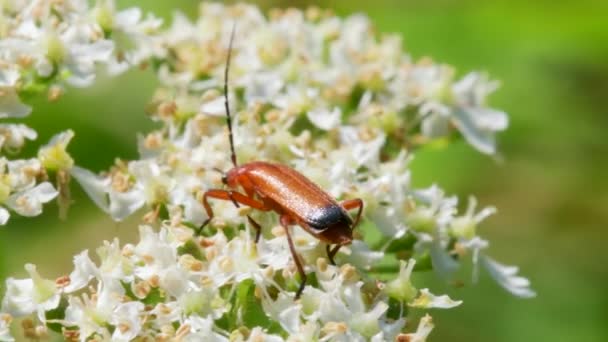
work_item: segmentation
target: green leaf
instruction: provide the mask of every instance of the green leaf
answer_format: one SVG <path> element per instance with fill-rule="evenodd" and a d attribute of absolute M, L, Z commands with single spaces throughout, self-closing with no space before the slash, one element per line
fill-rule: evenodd
<path fill-rule="evenodd" d="M 61 320 L 65 318 L 65 311 L 68 305 L 67 298 L 62 298 L 57 308 L 45 312 L 45 317 L 47 320 Z M 59 323 L 46 323 L 46 326 L 51 330 L 58 333 L 62 332 L 63 325 Z"/>

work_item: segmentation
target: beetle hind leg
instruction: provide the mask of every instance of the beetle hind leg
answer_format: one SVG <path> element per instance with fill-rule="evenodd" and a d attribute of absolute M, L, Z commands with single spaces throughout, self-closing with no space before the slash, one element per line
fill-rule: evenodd
<path fill-rule="evenodd" d="M 305 287 L 307 279 L 307 276 L 297 253 L 288 227 L 291 222 L 290 218 L 286 216 L 281 216 L 280 219 L 281 224 L 285 231 L 288 242 L 289 247 L 294 261 L 299 274 L 302 280 L 300 285 L 297 291 L 294 299 L 297 300 L 299 299 Z"/>

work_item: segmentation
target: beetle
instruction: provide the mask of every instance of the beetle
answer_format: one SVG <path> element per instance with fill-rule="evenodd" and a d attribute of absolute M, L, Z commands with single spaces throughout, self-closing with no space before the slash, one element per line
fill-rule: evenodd
<path fill-rule="evenodd" d="M 208 199 L 231 200 L 236 207 L 243 205 L 262 211 L 274 211 L 280 216 L 279 221 L 285 232 L 290 250 L 298 272 L 302 280 L 295 297 L 296 301 L 304 289 L 307 277 L 296 250 L 288 227 L 297 224 L 313 236 L 326 243 L 326 253 L 331 263 L 335 265 L 334 257 L 341 247 L 351 243 L 353 239 L 353 230 L 359 223 L 363 208 L 363 201 L 357 198 L 343 201 L 339 203 L 331 196 L 303 175 L 292 168 L 282 164 L 263 161 L 254 161 L 239 165 L 236 158 L 233 135 L 230 108 L 228 100 L 228 78 L 235 27 L 233 26 L 230 38 L 224 75 L 224 87 L 225 107 L 230 147 L 230 155 L 233 167 L 222 176 L 222 182 L 231 190 L 221 189 L 209 189 L 202 195 L 202 202 L 208 217 L 200 227 L 198 233 L 213 219 L 214 215 Z M 260 240 L 261 226 L 247 214 L 247 219 L 256 231 L 255 241 Z M 355 219 L 351 218 L 347 210 L 358 209 Z M 245 193 L 238 192 L 239 186 Z"/>

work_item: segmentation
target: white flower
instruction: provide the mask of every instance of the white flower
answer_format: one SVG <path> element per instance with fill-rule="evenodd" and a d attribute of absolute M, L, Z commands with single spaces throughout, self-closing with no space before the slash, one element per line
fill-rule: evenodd
<path fill-rule="evenodd" d="M 150 14 L 146 18 L 142 20 L 142 12 L 140 8 L 134 7 L 128 8 L 121 11 L 116 11 L 114 0 L 103 1 L 98 3 L 95 9 L 97 20 L 104 30 L 112 31 L 112 39 L 115 45 L 115 54 L 113 60 L 109 62 L 109 71 L 114 74 L 122 72 L 131 66 L 137 65 L 152 56 L 161 55 L 163 51 L 159 51 L 158 43 L 155 34 L 162 24 L 162 20 Z"/>
<path fill-rule="evenodd" d="M 363 192 L 368 194 L 364 199 L 366 207 L 366 215 L 372 219 L 378 229 L 383 235 L 388 237 L 401 238 L 406 232 L 406 223 L 409 215 L 405 208 L 408 198 L 408 193 L 411 192 L 411 174 L 408 168 L 411 157 L 407 156 L 405 152 L 401 152 L 395 159 L 380 166 L 375 177 L 371 177 L 362 187 Z"/>
<path fill-rule="evenodd" d="M 486 218 L 496 212 L 496 208 L 492 207 L 487 207 L 483 209 L 478 213 L 474 214 L 477 203 L 477 200 L 473 196 L 469 197 L 469 202 L 466 213 L 463 215 L 455 217 L 451 220 L 449 229 L 452 235 L 460 238 L 471 239 L 476 235 L 476 226 Z"/>
<path fill-rule="evenodd" d="M 71 170 L 71 174 L 80 184 L 84 190 L 98 207 L 110 214 L 113 219 L 120 221 L 124 219 L 142 207 L 145 203 L 145 199 L 140 188 L 132 188 L 125 191 L 115 191 L 111 184 L 112 181 L 110 177 L 104 177 L 98 176 L 88 170 L 75 166 Z"/>
<path fill-rule="evenodd" d="M 348 247 L 349 253 L 345 255 L 342 253 L 338 254 L 337 260 L 342 264 L 342 260 L 360 269 L 364 270 L 368 270 L 379 262 L 384 257 L 384 253 L 382 252 L 372 250 L 366 243 L 360 240 L 353 240 L 351 244 Z M 340 250 L 342 251 L 345 247 Z"/>
<path fill-rule="evenodd" d="M 37 177 L 42 173 L 42 165 L 38 159 L 19 159 L 17 160 L 8 161 L 4 160 L 3 162 L 6 162 L 6 167 L 8 171 L 9 184 L 13 192 L 17 192 L 30 189 L 36 186 Z"/>
<path fill-rule="evenodd" d="M 428 314 L 421 318 L 419 324 L 415 333 L 405 334 L 406 340 L 413 342 L 425 342 L 428 336 L 434 327 L 431 316 L 430 317 Z"/>
<path fill-rule="evenodd" d="M 6 294 L 2 301 L 2 311 L 17 317 L 28 315 L 32 313 L 37 313 L 37 317 L 41 322 L 45 322 L 45 312 L 54 309 L 58 306 L 60 299 L 59 290 L 54 281 L 42 278 L 38 273 L 35 265 L 30 264 L 26 264 L 25 268 L 31 278 L 27 279 L 20 279 L 8 278 L 6 281 Z"/>
<path fill-rule="evenodd" d="M 486 75 L 473 72 L 467 75 L 461 80 L 453 85 L 453 90 L 457 106 L 453 111 L 454 123 L 469 143 L 481 152 L 489 154 L 494 154 L 496 150 L 494 136 L 497 131 L 501 131 L 506 129 L 508 125 L 508 118 L 505 112 L 483 107 L 486 96 L 495 90 L 498 86 L 497 82 L 489 82 Z"/>
<path fill-rule="evenodd" d="M 37 132 L 25 125 L 21 124 L 0 124 L 0 147 L 10 152 L 19 151 L 24 145 L 26 140 L 35 140 L 37 137 Z"/>
<path fill-rule="evenodd" d="M 518 297 L 527 298 L 535 297 L 536 293 L 530 287 L 530 281 L 523 277 L 517 275 L 519 268 L 515 266 L 509 266 L 501 264 L 486 256 L 481 256 L 481 263 L 488 271 L 494 280 L 506 290 L 514 295 Z"/>
<path fill-rule="evenodd" d="M 46 203 L 54 199 L 59 194 L 49 182 L 43 182 L 33 188 L 11 195 L 4 204 L 16 212 L 20 215 L 30 217 L 40 215 L 42 212 L 42 204 Z"/>
<path fill-rule="evenodd" d="M 121 303 L 113 310 L 111 318 L 109 322 L 115 326 L 115 329 L 112 335 L 112 341 L 132 341 L 139 333 L 143 329 L 142 322 L 144 312 L 144 304 L 140 302 L 129 302 L 125 303 Z"/>
<path fill-rule="evenodd" d="M 404 302 L 408 302 L 413 299 L 414 299 L 418 291 L 413 285 L 410 279 L 411 278 L 411 274 L 416 263 L 415 259 L 411 259 L 406 262 L 402 260 L 400 262 L 400 269 L 399 274 L 396 278 L 391 281 L 387 282 L 384 289 L 387 295 L 399 301 Z"/>
<path fill-rule="evenodd" d="M 213 331 L 213 319 L 210 317 L 205 318 L 194 315 L 187 317 L 184 321 L 184 326 L 190 327 L 189 334 L 185 336 L 184 341 L 193 342 L 204 340 L 210 342 L 228 342 L 229 339 Z"/>
<path fill-rule="evenodd" d="M 79 290 L 83 288 L 89 284 L 90 280 L 97 276 L 99 276 L 97 267 L 89 257 L 87 249 L 74 257 L 74 263 L 75 269 L 70 273 L 69 277 L 70 283 L 62 290 L 66 293 L 71 293 Z"/>
<path fill-rule="evenodd" d="M 95 296 L 91 298 L 86 293 L 78 297 L 72 296 L 68 298 L 68 305 L 65 311 L 65 319 L 66 325 L 78 327 L 80 337 L 82 342 L 95 333 L 101 335 L 110 334 L 106 326 L 111 316 L 113 308 L 118 304 L 118 300 L 106 301 L 102 301 L 109 299 L 105 295 L 99 298 Z"/>
<path fill-rule="evenodd" d="M 277 96 L 279 92 L 284 86 L 283 79 L 277 72 L 265 72 L 263 73 L 256 73 L 239 81 L 243 83 L 245 90 L 245 99 L 247 103 L 253 103 L 258 102 L 265 103 L 269 103 Z"/>

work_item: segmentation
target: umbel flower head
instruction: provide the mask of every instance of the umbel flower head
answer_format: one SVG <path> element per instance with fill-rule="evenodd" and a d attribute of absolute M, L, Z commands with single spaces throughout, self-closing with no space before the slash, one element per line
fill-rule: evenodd
<path fill-rule="evenodd" d="M 358 341 L 425 340 L 434 326 L 429 315 L 421 319 L 416 331 L 407 331 L 408 313 L 459 306 L 461 302 L 416 285 L 416 271 L 430 269 L 450 279 L 469 254 L 475 267 L 484 266 L 505 289 L 520 297 L 534 296 L 527 279 L 517 276 L 517 268 L 502 265 L 482 253 L 489 243 L 478 235 L 482 221 L 496 210 L 488 207 L 475 214 L 475 199 L 464 214 L 457 213 L 458 197 L 448 195 L 436 185 L 421 190 L 411 186 L 409 164 L 416 149 L 435 139 L 448 139 L 459 133 L 472 147 L 485 154 L 496 153 L 495 134 L 509 124 L 505 113 L 486 107 L 486 97 L 497 85 L 476 71 L 457 80 L 451 67 L 428 60 L 415 61 L 403 52 L 398 35 L 376 36 L 368 18 L 360 14 L 342 19 L 325 10 L 273 10 L 266 17 L 256 6 L 203 3 L 195 22 L 177 13 L 166 30 L 153 15 L 143 19 L 139 8 L 117 11 L 112 1 L 99 1 L 91 8 L 86 1 L 49 2 L 40 0 L 4 6 L 1 18 L 11 30 L 2 31 L 1 53 L 9 67 L 0 76 L 0 117 L 20 117 L 30 112 L 23 102 L 32 92 L 71 85 L 84 86 L 95 80 L 95 64 L 104 64 L 111 73 L 135 66 L 152 65 L 161 83 L 150 104 L 150 115 L 162 127 L 139 138 L 140 159 L 118 162 L 100 175 L 79 167 L 67 151 L 67 143 L 78 138 L 70 131 L 57 136 L 29 162 L 29 169 L 39 170 L 36 177 L 19 171 L 23 161 L 5 161 L 0 186 L 0 203 L 25 216 L 39 214 L 44 204 L 59 194 L 46 179 L 49 173 L 76 180 L 98 207 L 117 221 L 143 213 L 138 243 L 104 242 L 92 260 L 86 250 L 74 257 L 74 271 L 53 281 L 43 278 L 32 264 L 26 266 L 30 279 L 7 279 L 7 290 L 0 308 L 0 339 L 12 340 L 8 328 L 14 319 L 35 314 L 26 333 L 37 338 L 51 329 L 74 341 L 182 340 L 237 341 Z M 197 235 L 198 227 L 209 218 L 201 201 L 205 191 L 224 187 L 221 175 L 232 167 L 223 103 L 227 101 L 233 109 L 234 144 L 239 162 L 270 161 L 290 166 L 338 200 L 360 198 L 364 200 L 363 224 L 354 231 L 355 239 L 335 256 L 336 265 L 331 264 L 326 251 L 327 245 L 295 226 L 289 230 L 309 280 L 299 299 L 295 296 L 301 281 L 283 229 L 275 213 L 260 212 L 225 201 L 212 202 L 215 218 Z M 35 137 L 24 127 L 11 126 L 4 146 L 20 146 L 23 140 Z M 222 92 L 231 31 L 236 26 L 227 99 Z M 260 240 L 255 242 L 255 229 L 248 216 L 263 226 Z M 396 272 L 381 275 L 382 266 L 393 267 Z M 9 212 L 2 208 L 0 219 L 5 223 Z M 29 64 L 19 57 L 25 50 Z"/>

